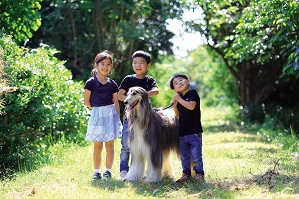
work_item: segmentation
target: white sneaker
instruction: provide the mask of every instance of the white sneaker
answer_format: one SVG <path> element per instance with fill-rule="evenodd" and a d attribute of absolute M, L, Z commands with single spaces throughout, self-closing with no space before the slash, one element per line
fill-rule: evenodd
<path fill-rule="evenodd" d="M 120 178 L 123 179 L 126 177 L 127 173 L 127 171 L 126 170 L 122 170 L 120 173 Z"/>

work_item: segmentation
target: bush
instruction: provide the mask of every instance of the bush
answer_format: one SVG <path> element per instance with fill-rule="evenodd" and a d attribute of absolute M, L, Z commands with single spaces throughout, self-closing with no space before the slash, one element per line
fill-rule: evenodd
<path fill-rule="evenodd" d="M 0 38 L 0 57 L 2 60 L 5 79 L 7 79 L 8 87 L 1 89 L 0 98 L 2 102 L 2 108 L 0 105 L 0 119 L 1 123 L 0 138 L 0 168 L 3 172 L 7 168 L 13 169 L 18 168 L 19 163 L 25 164 L 33 158 L 44 154 L 49 146 L 59 141 L 63 140 L 78 143 L 84 140 L 86 125 L 88 118 L 88 110 L 83 104 L 83 82 L 73 82 L 71 72 L 66 69 L 63 62 L 54 57 L 56 49 L 50 49 L 45 45 L 39 48 L 30 50 L 18 46 L 12 41 L 10 37 L 4 36 Z"/>
<path fill-rule="evenodd" d="M 295 135 L 296 133 L 298 137 L 299 135 L 299 122 L 298 124 L 299 118 L 299 105 L 295 105 L 291 108 L 289 107 L 285 107 L 278 105 L 271 104 L 267 106 L 266 107 L 267 116 L 271 118 L 277 126 L 280 126 L 286 129 L 294 131 Z"/>
<path fill-rule="evenodd" d="M 299 122 L 298 124 L 299 116 L 299 105 L 293 105 L 292 109 L 290 107 L 272 103 L 259 105 L 251 103 L 246 103 L 242 110 L 242 118 L 251 122 L 261 123 L 267 123 L 267 119 L 273 121 L 273 125 L 277 128 L 287 129 L 289 132 L 292 128 L 292 131 L 299 136 Z"/>

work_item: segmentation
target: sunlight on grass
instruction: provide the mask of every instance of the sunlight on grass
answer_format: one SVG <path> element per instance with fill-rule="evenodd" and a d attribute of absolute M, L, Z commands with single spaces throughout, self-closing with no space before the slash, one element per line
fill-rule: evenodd
<path fill-rule="evenodd" d="M 93 163 L 92 159 L 93 149 L 92 142 L 85 147 L 57 145 L 50 151 L 53 156 L 53 162 L 34 171 L 15 174 L 13 178 L 1 181 L 1 187 L 0 192 L 1 198 L 106 198 L 104 199 L 113 198 L 177 198 L 294 198 L 299 197 L 299 163 L 292 161 L 292 156 L 288 155 L 280 147 L 270 143 L 263 136 L 231 128 L 229 121 L 225 121 L 225 110 L 221 109 L 204 109 L 202 113 L 204 130 L 203 139 L 203 157 L 205 173 L 205 183 L 196 183 L 192 182 L 184 184 L 179 184 L 174 181 L 180 177 L 182 172 L 180 160 L 173 154 L 174 179 L 163 178 L 162 183 L 124 182 L 119 179 L 119 169 L 120 139 L 115 140 L 115 158 L 112 170 L 112 179 L 106 180 L 101 180 L 93 184 L 90 181 L 93 174 Z M 264 178 L 266 172 L 273 170 L 276 160 L 279 160 L 271 180 Z M 104 172 L 105 166 L 105 150 L 103 150 L 101 172 Z"/>

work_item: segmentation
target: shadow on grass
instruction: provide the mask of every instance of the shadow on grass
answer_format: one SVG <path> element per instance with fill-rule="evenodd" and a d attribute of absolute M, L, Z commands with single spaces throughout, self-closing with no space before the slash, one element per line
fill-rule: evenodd
<path fill-rule="evenodd" d="M 261 128 L 261 126 L 259 125 L 249 123 L 243 124 L 241 126 L 240 122 L 228 121 L 222 121 L 217 123 L 211 124 L 207 123 L 203 123 L 204 132 L 210 134 L 222 132 L 236 132 L 245 133 L 256 134 Z"/>
<path fill-rule="evenodd" d="M 222 179 L 206 179 L 206 181 L 198 183 L 196 182 L 180 183 L 176 183 L 173 179 L 165 178 L 159 183 L 131 182 L 123 182 L 125 181 L 111 179 L 109 184 L 103 180 L 94 185 L 102 189 L 107 189 L 111 191 L 129 188 L 142 198 L 151 197 L 158 198 L 233 198 L 241 195 L 240 191 L 244 191 L 257 188 L 261 190 L 268 190 L 268 193 L 282 194 L 286 193 L 290 193 L 290 195 L 299 193 L 299 176 L 288 174 L 278 173 L 275 169 L 262 172 L 259 174 L 250 174 L 247 178 L 241 179 L 224 180 Z M 247 142 L 250 143 L 254 142 L 269 143 L 266 137 L 259 136 L 257 139 L 256 133 L 259 130 L 254 125 L 250 126 L 243 126 L 241 127 L 235 124 L 231 123 L 230 124 L 212 125 L 206 125 L 204 130 L 206 134 L 211 134 L 227 132 L 236 132 L 249 135 L 250 136 L 235 135 L 233 140 L 229 139 L 219 140 L 219 143 L 234 142 L 242 143 L 246 146 Z M 263 158 L 268 155 L 277 153 L 277 148 L 257 147 L 249 150 L 253 150 L 256 152 L 249 155 L 254 156 L 259 156 L 259 158 Z M 242 151 L 241 157 L 229 157 L 232 158 L 241 158 L 248 155 Z M 125 194 L 123 198 L 127 198 Z"/>
<path fill-rule="evenodd" d="M 235 125 L 232 125 L 222 124 L 220 125 L 209 125 L 203 126 L 204 130 L 204 133 L 208 133 L 210 134 L 222 132 L 233 132 L 240 128 L 239 127 Z"/>
<path fill-rule="evenodd" d="M 174 198 L 233 198 L 239 195 L 239 192 L 259 187 L 264 190 L 267 189 L 269 193 L 275 193 L 280 194 L 283 190 L 288 190 L 289 194 L 298 194 L 299 192 L 299 182 L 299 176 L 293 176 L 282 174 L 270 170 L 263 174 L 253 175 L 245 179 L 237 179 L 229 181 L 217 181 L 217 179 L 204 181 L 199 183 L 191 181 L 186 183 L 176 183 L 173 179 L 165 178 L 159 183 L 131 182 L 127 182 L 113 179 L 107 181 L 101 180 L 93 184 L 101 189 L 107 189 L 110 191 L 114 191 L 118 189 L 130 187 L 134 191 L 141 197 Z M 123 198 L 127 198 L 125 194 Z M 292 188 L 289 186 L 292 185 Z"/>
<path fill-rule="evenodd" d="M 246 137 L 244 136 L 236 136 L 241 140 L 233 140 L 235 141 L 254 142 L 252 141 L 257 142 L 255 141 L 266 143 L 271 143 L 268 139 L 268 137 L 266 136 L 256 136 L 260 129 L 259 127 L 254 125 L 250 125 L 242 126 L 235 123 L 231 123 L 227 124 L 222 124 L 208 125 L 204 126 L 204 133 L 207 134 L 227 133 L 240 133 L 246 135 L 250 135 Z"/>
<path fill-rule="evenodd" d="M 207 183 L 205 182 L 196 183 L 198 182 L 179 183 L 175 182 L 172 178 L 163 178 L 162 182 L 157 183 L 135 182 L 128 182 L 120 180 L 113 179 L 105 180 L 99 180 L 93 183 L 91 183 L 93 187 L 97 187 L 100 189 L 105 189 L 109 191 L 113 191 L 118 190 L 122 188 L 129 188 L 138 195 L 142 197 L 158 197 L 175 198 L 179 195 L 184 198 L 199 196 L 201 191 L 205 191 L 210 188 Z M 128 198 L 125 194 L 123 198 Z"/>
<path fill-rule="evenodd" d="M 104 179 L 93 181 L 95 182 L 90 182 L 91 185 L 95 187 L 99 187 L 101 189 L 106 189 L 110 191 L 114 191 L 120 188 L 124 188 L 127 187 L 127 186 L 124 181 L 112 178 L 113 179 Z"/>
<path fill-rule="evenodd" d="M 128 189 L 143 198 L 185 198 L 235 198 L 243 194 L 239 192 L 254 189 L 261 189 L 265 194 L 269 193 L 276 194 L 288 194 L 292 196 L 298 194 L 299 194 L 299 174 L 286 174 L 276 170 L 276 163 L 273 169 L 270 169 L 264 172 L 256 173 L 258 174 L 248 172 L 249 176 L 241 179 L 237 178 L 229 180 L 217 179 L 207 179 L 201 183 L 191 181 L 186 183 L 177 183 L 174 179 L 168 178 L 163 178 L 161 182 L 157 183 L 133 182 L 127 182 L 117 179 L 99 180 L 91 185 L 100 189 L 114 192 L 123 189 Z M 269 149 L 259 148 L 264 153 Z M 128 198 L 125 194 L 123 198 Z"/>
<path fill-rule="evenodd" d="M 299 176 L 282 174 L 278 172 L 271 170 L 269 170 L 262 174 L 253 174 L 247 178 L 241 180 L 239 179 L 231 180 L 233 181 L 220 182 L 216 180 L 210 181 L 208 184 L 208 188 L 211 189 L 215 189 L 219 191 L 223 190 L 234 191 L 243 191 L 247 189 L 251 189 L 259 187 L 264 190 L 265 189 L 267 189 L 269 193 L 287 194 L 287 192 L 291 193 L 292 194 L 298 194 L 299 192 Z"/>

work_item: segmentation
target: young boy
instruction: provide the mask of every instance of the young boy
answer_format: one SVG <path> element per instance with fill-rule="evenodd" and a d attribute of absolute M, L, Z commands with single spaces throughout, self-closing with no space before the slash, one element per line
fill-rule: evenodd
<path fill-rule="evenodd" d="M 191 180 L 191 170 L 190 166 L 191 160 L 195 163 L 193 169 L 196 174 L 194 178 L 198 183 L 204 179 L 204 174 L 202 156 L 202 136 L 203 128 L 202 130 L 201 120 L 200 99 L 198 94 L 196 90 L 190 88 L 190 82 L 187 76 L 183 74 L 176 74 L 171 77 L 170 82 L 170 88 L 176 92 L 171 102 L 175 115 L 179 117 L 179 138 L 180 158 L 182 163 L 183 173 L 181 178 L 176 181 L 179 182 L 185 182 Z"/>
<path fill-rule="evenodd" d="M 132 67 L 135 73 L 131 75 L 127 75 L 122 81 L 119 87 L 118 99 L 121 101 L 124 101 L 126 97 L 126 94 L 130 88 L 135 86 L 139 86 L 145 89 L 148 93 L 149 97 L 154 96 L 158 94 L 158 87 L 154 78 L 146 74 L 147 70 L 150 66 L 151 57 L 149 53 L 140 50 L 133 53 L 132 58 Z M 120 178 L 124 179 L 129 169 L 129 157 L 130 153 L 128 143 L 128 137 L 130 133 L 128 127 L 128 121 L 124 116 L 123 122 L 123 126 L 121 143 L 122 145 L 120 157 Z"/>

